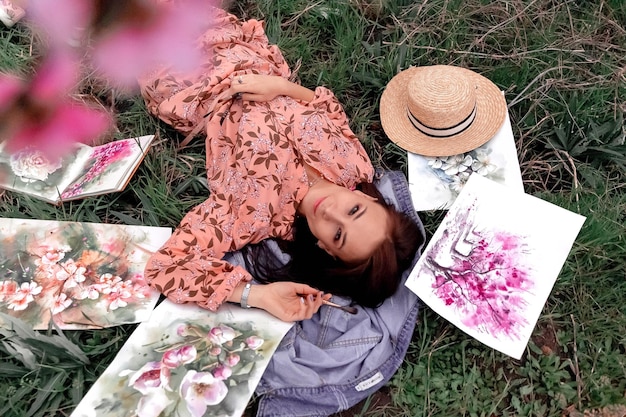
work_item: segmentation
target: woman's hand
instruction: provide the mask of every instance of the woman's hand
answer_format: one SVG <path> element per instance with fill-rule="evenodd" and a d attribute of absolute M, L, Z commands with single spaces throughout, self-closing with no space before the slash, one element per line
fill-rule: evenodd
<path fill-rule="evenodd" d="M 311 101 L 314 97 L 315 93 L 311 90 L 289 81 L 281 76 L 277 76 L 258 74 L 243 74 L 234 77 L 230 87 L 224 95 L 233 96 L 239 95 L 240 99 L 251 101 L 269 101 L 280 95 L 286 95 L 298 100 L 307 101 Z"/>
<path fill-rule="evenodd" d="M 262 308 L 283 321 L 298 321 L 311 318 L 318 310 L 322 304 L 323 299 L 329 299 L 331 296 L 305 284 L 301 284 L 292 282 L 277 282 L 264 285 L 253 285 L 250 292 L 248 300 L 248 304 L 253 307 Z"/>
<path fill-rule="evenodd" d="M 243 100 L 256 101 L 269 101 L 273 99 L 277 96 L 283 94 L 287 80 L 279 76 L 275 76 L 255 74 L 239 75 L 234 77 L 231 84 L 230 91 L 232 95 L 239 94 Z"/>

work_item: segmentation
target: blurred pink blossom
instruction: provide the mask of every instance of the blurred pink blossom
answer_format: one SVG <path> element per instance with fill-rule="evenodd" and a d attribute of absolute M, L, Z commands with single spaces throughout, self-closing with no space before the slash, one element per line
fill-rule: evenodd
<path fill-rule="evenodd" d="M 44 152 L 50 159 L 56 159 L 67 152 L 74 142 L 91 142 L 103 134 L 111 126 L 111 118 L 103 111 L 71 99 L 79 82 L 81 59 L 85 52 L 79 49 L 84 30 L 91 22 L 93 10 L 93 2 L 80 0 L 29 0 L 27 17 L 34 30 L 40 33 L 40 37 L 44 42 L 44 58 L 39 64 L 32 78 L 28 80 L 20 80 L 13 76 L 5 75 L 0 76 L 0 119 L 2 140 L 7 142 L 6 149 L 10 154 L 28 147 Z"/>
<path fill-rule="evenodd" d="M 10 107 L 12 102 L 18 97 L 23 89 L 23 81 L 19 78 L 15 76 L 7 74 L 2 74 L 0 77 L 0 114 L 5 111 Z"/>
<path fill-rule="evenodd" d="M 42 151 L 51 161 L 57 159 L 68 151 L 75 142 L 91 142 L 103 134 L 113 124 L 110 116 L 103 111 L 72 99 L 70 95 L 76 83 L 78 63 L 70 55 L 61 53 L 48 55 L 32 79 L 27 81 L 18 79 L 11 75 L 0 75 L 0 98 L 3 99 L 0 108 L 0 132 L 8 153 L 13 153 L 29 148 Z"/>
<path fill-rule="evenodd" d="M 29 0 L 27 17 L 32 23 L 35 28 L 40 31 L 53 49 L 76 46 L 76 42 L 80 39 L 82 31 L 88 27 L 92 18 L 94 2 L 81 0 Z"/>
<path fill-rule="evenodd" d="M 43 41 L 44 58 L 30 80 L 23 80 L 7 75 L 0 75 L 0 135 L 6 143 L 6 152 L 12 153 L 28 147 L 39 150 L 54 159 L 68 152 L 74 142 L 91 143 L 112 126 L 112 119 L 106 112 L 71 99 L 71 95 L 80 83 L 80 68 L 86 59 L 87 66 L 93 68 L 112 85 L 128 88 L 136 87 L 136 78 L 158 66 L 166 66 L 175 71 L 187 71 L 199 67 L 203 61 L 198 38 L 211 26 L 214 0 L 137 0 L 111 1 L 61 0 L 29 0 L 27 19 Z"/>
<path fill-rule="evenodd" d="M 77 88 L 80 62 L 76 55 L 70 51 L 61 50 L 48 54 L 42 66 L 38 68 L 36 75 L 32 80 L 29 87 L 29 92 L 34 100 L 42 104 L 54 104 L 62 97 L 66 96 Z"/>
<path fill-rule="evenodd" d="M 170 67 L 175 71 L 188 71 L 200 66 L 202 62 L 202 55 L 197 43 L 199 36 L 210 27 L 212 16 L 211 0 L 181 0 L 172 2 L 144 0 L 132 0 L 133 6 L 126 9 L 132 12 L 126 13 L 114 24 L 104 27 L 95 40 L 93 51 L 93 65 L 109 80 L 124 87 L 136 87 L 136 78 L 158 66 Z"/>
<path fill-rule="evenodd" d="M 32 120 L 14 135 L 7 149 L 21 148 L 25 145 L 40 149 L 51 158 L 55 158 L 69 150 L 72 144 L 79 142 L 90 142 L 102 135 L 110 125 L 110 120 L 108 116 L 101 112 L 77 103 L 65 102 L 51 112 L 47 118 L 40 119 L 40 124 Z"/>

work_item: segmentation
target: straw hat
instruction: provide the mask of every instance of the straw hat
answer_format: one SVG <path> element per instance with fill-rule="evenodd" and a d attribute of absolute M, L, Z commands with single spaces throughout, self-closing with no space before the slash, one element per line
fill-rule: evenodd
<path fill-rule="evenodd" d="M 483 76 L 467 69 L 446 65 L 411 67 L 394 76 L 383 91 L 380 104 L 380 115 L 383 129 L 389 138 L 399 146 L 411 152 L 428 156 L 449 156 L 470 151 L 489 141 L 501 127 L 505 118 L 507 107 L 503 94 L 495 84 Z"/>

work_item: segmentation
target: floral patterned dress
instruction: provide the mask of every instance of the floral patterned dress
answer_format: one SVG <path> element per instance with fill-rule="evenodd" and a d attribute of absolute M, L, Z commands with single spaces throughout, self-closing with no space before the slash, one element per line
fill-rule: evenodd
<path fill-rule="evenodd" d="M 207 200 L 188 213 L 163 247 L 151 257 L 144 272 L 150 285 L 177 303 L 193 302 L 214 312 L 242 280 L 251 280 L 250 274 L 241 267 L 232 265 L 222 260 L 226 253 L 267 238 L 291 239 L 297 206 L 309 189 L 304 163 L 314 168 L 327 180 L 350 188 L 361 182 L 372 182 L 373 173 L 372 164 L 358 139 L 350 129 L 345 112 L 331 91 L 323 87 L 317 87 L 313 101 L 305 103 L 281 95 L 268 102 L 251 102 L 219 96 L 239 75 L 255 73 L 290 77 L 290 71 L 278 47 L 269 45 L 261 21 L 251 20 L 242 22 L 232 15 L 217 10 L 215 21 L 199 41 L 207 57 L 206 64 L 196 72 L 188 74 L 171 74 L 165 69 L 157 70 L 140 80 L 141 90 L 150 111 L 158 117 L 183 132 L 189 132 L 201 122 L 206 130 L 206 166 L 210 194 Z"/>

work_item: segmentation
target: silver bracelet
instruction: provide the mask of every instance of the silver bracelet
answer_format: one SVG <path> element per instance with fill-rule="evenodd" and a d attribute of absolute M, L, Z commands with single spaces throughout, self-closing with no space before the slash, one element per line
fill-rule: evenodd
<path fill-rule="evenodd" d="M 251 308 L 250 307 L 247 302 L 251 287 L 251 283 L 247 282 L 243 290 L 240 302 L 241 307 L 247 309 Z"/>

